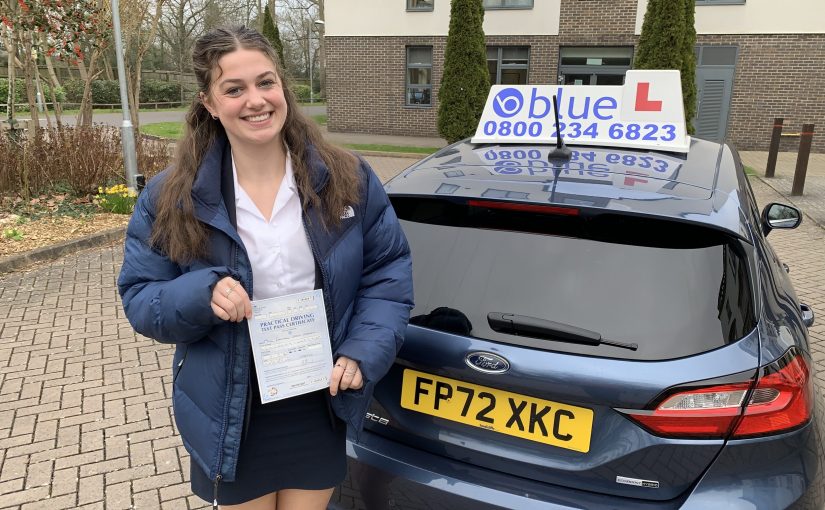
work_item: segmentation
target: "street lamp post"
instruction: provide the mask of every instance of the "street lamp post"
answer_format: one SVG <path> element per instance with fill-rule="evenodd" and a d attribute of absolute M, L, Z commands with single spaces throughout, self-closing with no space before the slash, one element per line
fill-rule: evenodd
<path fill-rule="evenodd" d="M 128 189 L 137 190 L 137 163 L 133 125 L 131 121 L 127 91 L 125 66 L 123 54 L 119 10 L 119 0 L 111 0 L 112 17 L 114 34 L 119 83 L 123 117 L 121 133 L 127 184 Z"/>
<path fill-rule="evenodd" d="M 313 72 L 313 64 L 312 59 L 313 51 L 312 44 L 313 28 L 311 25 L 309 29 L 308 40 L 309 66 L 310 95 L 310 103 L 312 104 L 314 101 Z M 323 27 L 325 23 L 323 20 L 314 20 L 313 22 L 314 26 Z"/>

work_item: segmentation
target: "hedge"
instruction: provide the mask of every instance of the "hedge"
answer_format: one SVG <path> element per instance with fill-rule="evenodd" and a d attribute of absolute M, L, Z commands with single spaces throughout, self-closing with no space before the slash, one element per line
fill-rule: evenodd
<path fill-rule="evenodd" d="M 143 103 L 158 102 L 175 102 L 180 101 L 180 87 L 178 83 L 150 79 L 141 81 L 141 89 L 139 97 L 139 101 Z M 120 92 L 118 80 L 94 80 L 91 85 L 92 91 L 92 103 L 97 104 L 120 104 Z M 67 100 L 72 103 L 81 103 L 84 85 L 82 80 L 67 80 L 65 84 Z"/>
<path fill-rule="evenodd" d="M 25 81 L 18 77 L 15 81 L 15 97 L 16 111 L 28 111 L 28 101 L 25 86 Z M 0 78 L 0 104 L 7 104 L 9 79 L 5 78 Z M 41 90 L 44 97 L 42 98 L 44 102 L 51 102 L 51 85 L 41 83 Z M 58 102 L 66 101 L 66 91 L 61 86 L 54 89 Z"/>

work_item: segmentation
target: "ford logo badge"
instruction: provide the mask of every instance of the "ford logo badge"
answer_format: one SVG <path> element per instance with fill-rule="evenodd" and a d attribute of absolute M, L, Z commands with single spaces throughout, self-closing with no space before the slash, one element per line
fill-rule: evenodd
<path fill-rule="evenodd" d="M 496 374 L 503 373 L 509 370 L 511 364 L 504 358 L 495 354 L 487 352 L 471 352 L 465 358 L 465 363 L 472 369 L 485 373 Z"/>

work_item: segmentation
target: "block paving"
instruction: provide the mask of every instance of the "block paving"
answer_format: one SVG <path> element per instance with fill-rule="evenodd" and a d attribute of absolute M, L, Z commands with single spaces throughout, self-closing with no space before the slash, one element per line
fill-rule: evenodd
<path fill-rule="evenodd" d="M 149 509 L 197 509 L 210 507 L 189 492 L 189 458 L 181 443 L 171 415 L 171 361 L 173 348 L 136 335 L 126 321 L 115 285 L 122 258 L 122 245 L 111 246 L 81 252 L 29 270 L 0 276 L 0 509 L 26 510 L 75 508 L 92 510 Z M 810 330 L 811 349 L 819 372 L 817 376 L 825 385 L 825 256 L 825 231 L 810 220 L 794 231 L 774 231 L 769 238 L 782 260 L 787 263 L 799 297 L 819 313 L 818 323 Z M 369 158 L 385 180 L 414 161 L 397 158 Z M 760 205 L 783 199 L 776 191 L 756 178 L 752 181 Z"/>

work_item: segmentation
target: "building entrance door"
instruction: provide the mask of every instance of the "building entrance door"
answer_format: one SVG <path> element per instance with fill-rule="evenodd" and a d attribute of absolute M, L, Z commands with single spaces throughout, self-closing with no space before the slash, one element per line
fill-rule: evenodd
<path fill-rule="evenodd" d="M 696 50 L 697 58 L 696 84 L 697 90 L 697 105 L 693 123 L 696 137 L 720 142 L 725 140 L 731 103 L 737 51 L 737 46 L 698 46 Z"/>

